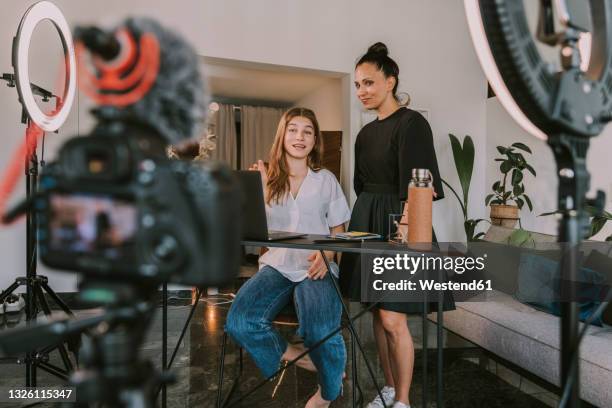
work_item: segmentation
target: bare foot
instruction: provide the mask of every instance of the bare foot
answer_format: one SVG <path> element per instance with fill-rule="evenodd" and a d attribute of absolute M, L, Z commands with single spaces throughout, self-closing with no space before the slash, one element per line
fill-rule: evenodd
<path fill-rule="evenodd" d="M 302 344 L 290 344 L 281 358 L 286 361 L 292 361 L 307 350 Z M 295 362 L 297 366 L 311 372 L 318 372 L 316 367 L 310 358 L 308 354 L 307 354 Z"/>
<path fill-rule="evenodd" d="M 305 406 L 305 408 L 326 408 L 330 406 L 331 401 L 324 400 L 321 395 L 321 390 L 319 386 L 318 389 L 316 393 L 308 400 Z"/>

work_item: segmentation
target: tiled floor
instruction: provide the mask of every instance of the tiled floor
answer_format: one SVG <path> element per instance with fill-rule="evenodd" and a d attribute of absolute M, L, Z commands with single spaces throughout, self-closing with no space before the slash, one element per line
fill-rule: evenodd
<path fill-rule="evenodd" d="M 178 381 L 168 388 L 167 407 L 214 407 L 217 390 L 217 372 L 225 316 L 229 307 L 230 297 L 221 295 L 202 299 L 197 306 L 195 314 L 172 368 Z M 488 367 L 482 367 L 477 359 L 457 358 L 453 360 L 446 358 L 444 369 L 444 398 L 446 407 L 539 407 L 554 406 L 557 397 L 534 385 L 502 366 L 489 361 Z M 249 407 L 302 407 L 316 388 L 316 375 L 292 366 L 288 371 L 272 399 L 275 383 L 270 382 L 250 396 L 238 406 Z M 417 349 L 415 370 L 411 395 L 411 402 L 414 407 L 422 406 L 423 381 L 422 376 L 422 322 L 418 317 L 408 319 Z M 157 367 L 161 367 L 161 310 L 158 310 L 147 336 L 141 347 L 143 357 L 151 359 Z M 375 345 L 371 333 L 371 317 L 367 314 L 355 324 L 365 348 L 368 359 L 374 363 L 377 380 L 382 382 L 382 374 L 376 363 Z M 169 306 L 168 317 L 169 356 L 177 341 L 190 306 Z M 4 386 L 24 386 L 24 367 L 10 363 L 0 365 L 0 383 Z M 257 369 L 245 354 L 244 368 L 236 398 L 262 380 Z M 235 345 L 230 343 L 226 357 L 224 390 L 228 390 L 232 375 L 237 371 L 239 358 Z M 359 358 L 358 369 L 358 379 L 367 401 L 375 395 L 363 359 Z M 428 367 L 429 375 L 428 406 L 435 406 L 435 352 L 431 350 Z M 351 407 L 351 366 L 347 370 L 348 379 L 344 382 L 344 395 L 331 406 L 335 407 Z M 38 386 L 48 386 L 61 383 L 58 379 L 38 370 Z M 445 333 L 445 344 L 447 348 L 466 346 L 465 342 Z M 430 323 L 428 336 L 430 347 L 435 347 L 435 326 Z M 77 311 L 78 317 L 86 317 L 101 312 L 97 310 Z M 281 332 L 291 339 L 294 328 L 287 326 L 280 326 Z M 356 313 L 360 306 L 356 304 L 350 304 L 351 314 Z M 57 351 L 50 356 L 53 361 L 58 361 Z"/>

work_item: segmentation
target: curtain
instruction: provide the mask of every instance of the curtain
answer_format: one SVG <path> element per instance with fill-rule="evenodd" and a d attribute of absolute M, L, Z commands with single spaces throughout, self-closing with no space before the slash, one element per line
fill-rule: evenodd
<path fill-rule="evenodd" d="M 241 165 L 242 169 L 247 169 L 259 159 L 267 161 L 270 150 L 272 146 L 278 125 L 278 123 L 284 112 L 284 109 L 249 106 L 243 105 L 241 108 Z"/>
<path fill-rule="evenodd" d="M 213 116 L 212 120 L 214 127 L 213 131 L 216 137 L 216 148 L 211 155 L 213 159 L 228 163 L 232 169 L 237 169 L 238 158 L 237 157 L 237 144 L 236 123 L 233 105 L 219 104 L 219 110 Z"/>

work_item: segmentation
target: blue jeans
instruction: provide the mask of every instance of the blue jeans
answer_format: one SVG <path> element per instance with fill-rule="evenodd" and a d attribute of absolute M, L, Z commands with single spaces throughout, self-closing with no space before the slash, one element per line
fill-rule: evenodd
<path fill-rule="evenodd" d="M 306 279 L 300 282 L 292 282 L 271 266 L 265 266 L 241 287 L 234 300 L 227 317 L 225 331 L 248 352 L 265 377 L 269 378 L 279 369 L 281 358 L 287 348 L 288 344 L 271 324 L 276 315 L 294 299 L 299 325 L 298 335 L 303 338 L 305 347 L 309 348 L 314 344 L 340 326 L 342 306 L 330 279 L 334 279 L 329 272 L 323 280 L 314 280 Z M 340 394 L 343 374 L 346 361 L 346 349 L 340 331 L 318 347 L 308 352 L 318 371 L 318 380 L 323 398 L 330 401 L 335 400 Z"/>

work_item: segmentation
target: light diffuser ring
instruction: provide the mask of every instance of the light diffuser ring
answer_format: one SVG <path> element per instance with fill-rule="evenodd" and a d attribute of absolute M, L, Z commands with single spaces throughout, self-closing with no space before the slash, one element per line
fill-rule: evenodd
<path fill-rule="evenodd" d="M 67 119 L 76 93 L 76 61 L 72 36 L 69 26 L 61 10 L 54 4 L 48 1 L 41 1 L 31 6 L 26 12 L 21 20 L 13 46 L 13 66 L 15 71 L 16 85 L 22 105 L 31 121 L 46 132 L 53 132 L 59 129 Z M 43 112 L 36 103 L 30 84 L 29 67 L 28 59 L 30 45 L 33 33 L 37 25 L 44 20 L 50 20 L 58 31 L 63 47 L 66 64 L 66 86 L 57 111 L 50 115 Z"/>

